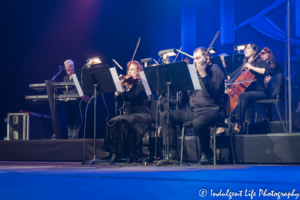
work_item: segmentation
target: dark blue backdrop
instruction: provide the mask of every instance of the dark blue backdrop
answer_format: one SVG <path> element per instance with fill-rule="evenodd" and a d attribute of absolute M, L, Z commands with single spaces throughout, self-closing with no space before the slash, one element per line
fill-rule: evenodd
<path fill-rule="evenodd" d="M 286 0 L 200 0 L 154 0 L 148 1 L 132 0 L 128 1 L 120 0 L 48 0 L 44 1 L 34 0 L 0 1 L 1 32 L 1 65 L 2 97 L 0 118 L 4 119 L 8 113 L 18 112 L 20 110 L 26 110 L 41 113 L 49 114 L 49 108 L 45 106 L 39 107 L 28 104 L 24 99 L 25 95 L 34 93 L 27 88 L 30 83 L 38 83 L 51 78 L 58 70 L 58 66 L 63 64 L 64 60 L 71 59 L 75 62 L 75 68 L 79 69 L 84 65 L 87 58 L 99 55 L 104 63 L 112 65 L 112 58 L 116 59 L 123 67 L 131 59 L 138 37 L 143 37 L 135 58 L 137 60 L 148 57 L 158 58 L 158 51 L 170 48 L 181 48 L 191 55 L 196 46 L 208 47 L 216 32 L 220 30 L 221 34 L 214 44 L 218 54 L 223 53 L 232 54 L 234 45 L 252 42 L 257 43 L 262 49 L 265 45 L 273 50 L 276 58 L 284 67 L 285 59 Z M 292 57 L 296 57 L 299 53 L 300 35 L 300 1 L 291 0 L 291 49 Z M 101 96 L 99 96 L 97 111 L 98 115 L 97 122 L 98 137 L 102 137 L 105 130 L 105 119 L 107 115 Z M 87 136 L 92 138 L 93 116 L 93 105 L 89 106 L 87 122 Z M 110 118 L 114 116 L 113 94 L 105 94 L 105 100 L 109 108 Z M 6 124 L 1 122 L 0 139 L 6 135 Z M 63 106 L 59 106 L 61 124 L 65 123 Z M 61 73 L 56 80 L 61 80 L 65 74 Z M 62 127 L 65 136 L 67 130 Z"/>

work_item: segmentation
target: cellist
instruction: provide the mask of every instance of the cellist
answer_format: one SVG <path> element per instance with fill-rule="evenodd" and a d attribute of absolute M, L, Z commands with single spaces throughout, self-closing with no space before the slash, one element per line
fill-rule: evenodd
<path fill-rule="evenodd" d="M 247 68 L 255 75 L 255 79 L 244 92 L 239 96 L 238 101 L 238 106 L 236 116 L 237 123 L 234 129 L 234 134 L 238 134 L 240 131 L 243 123 L 245 119 L 245 114 L 248 107 L 252 102 L 263 99 L 267 99 L 267 90 L 264 84 L 264 77 L 269 74 L 269 68 L 268 64 L 264 61 L 260 59 L 253 60 L 259 53 L 259 48 L 255 43 L 250 43 L 246 45 L 244 52 L 245 56 L 242 64 L 239 68 L 229 75 L 230 79 L 234 77 L 238 73 L 242 70 L 243 67 Z M 252 62 L 252 65 L 249 63 Z"/>

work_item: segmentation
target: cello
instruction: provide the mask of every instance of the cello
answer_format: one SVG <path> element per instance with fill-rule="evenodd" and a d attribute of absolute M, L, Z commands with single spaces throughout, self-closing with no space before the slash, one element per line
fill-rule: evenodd
<path fill-rule="evenodd" d="M 232 78 L 233 80 L 225 84 L 225 88 L 228 85 L 232 85 L 228 92 L 225 92 L 229 95 L 230 99 L 230 112 L 232 112 L 236 107 L 238 103 L 238 99 L 241 94 L 247 89 L 252 82 L 256 81 L 255 77 L 256 76 L 247 69 L 249 68 L 243 67 L 239 73 L 238 71 L 238 74 Z M 268 47 L 263 48 L 264 52 L 261 52 L 256 56 L 249 62 L 248 63 L 252 65 L 257 59 L 261 57 L 261 55 L 262 55 L 269 50 Z"/>

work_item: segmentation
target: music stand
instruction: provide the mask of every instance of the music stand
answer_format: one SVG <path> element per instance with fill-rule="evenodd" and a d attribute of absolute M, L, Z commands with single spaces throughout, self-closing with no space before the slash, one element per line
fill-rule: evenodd
<path fill-rule="evenodd" d="M 108 65 L 104 65 L 104 66 L 86 69 L 78 70 L 75 71 L 76 76 L 74 77 L 74 81 L 77 89 L 80 95 L 94 95 L 94 159 L 89 162 L 89 164 L 91 164 L 98 163 L 97 152 L 96 129 L 96 111 L 97 95 L 101 93 L 108 93 L 115 92 L 116 90 L 120 91 L 121 87 L 116 70 L 115 68 L 109 68 Z"/>
<path fill-rule="evenodd" d="M 217 64 L 221 69 L 226 77 L 227 78 L 226 72 L 231 73 L 243 64 L 243 62 L 244 54 L 238 54 L 236 55 L 224 56 L 225 66 L 226 64 L 226 71 L 224 67 L 221 59 L 220 56 L 214 57 L 210 59 L 211 63 L 213 64 Z"/>
<path fill-rule="evenodd" d="M 147 82 L 152 93 L 167 93 L 167 123 L 168 127 L 167 132 L 167 147 L 166 158 L 168 161 L 169 155 L 169 132 L 170 134 L 169 125 L 169 98 L 170 87 L 174 92 L 185 91 L 190 90 L 201 89 L 200 83 L 197 74 L 196 70 L 193 64 L 191 64 L 188 66 L 186 62 L 176 62 L 178 63 L 165 64 L 152 67 L 144 68 L 144 72 L 146 80 L 142 80 L 142 81 L 146 90 L 145 82 Z M 155 140 L 157 144 L 157 132 L 156 130 Z M 156 149 L 156 144 L 155 147 Z"/>

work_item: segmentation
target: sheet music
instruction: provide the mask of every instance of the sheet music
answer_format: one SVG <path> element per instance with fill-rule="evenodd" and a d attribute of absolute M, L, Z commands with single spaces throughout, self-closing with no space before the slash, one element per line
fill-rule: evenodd
<path fill-rule="evenodd" d="M 72 77 L 77 90 L 79 94 L 79 96 L 82 96 L 80 97 L 84 96 L 82 89 L 77 78 L 76 74 L 72 74 Z"/>
<path fill-rule="evenodd" d="M 115 84 L 115 88 L 116 86 L 117 91 L 121 92 L 123 91 L 122 88 L 120 81 L 118 77 L 118 75 L 115 67 L 111 68 L 109 68 L 110 71 L 114 82 Z"/>
<path fill-rule="evenodd" d="M 188 64 L 188 67 L 192 81 L 194 86 L 194 90 L 200 90 L 201 88 L 200 82 L 198 78 L 197 72 L 195 67 L 194 64 Z"/>
<path fill-rule="evenodd" d="M 145 75 L 144 71 L 140 71 L 142 72 L 139 72 L 142 82 L 143 85 L 145 89 L 147 96 L 152 95 L 152 93 L 149 86 L 148 82 Z"/>

